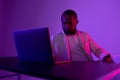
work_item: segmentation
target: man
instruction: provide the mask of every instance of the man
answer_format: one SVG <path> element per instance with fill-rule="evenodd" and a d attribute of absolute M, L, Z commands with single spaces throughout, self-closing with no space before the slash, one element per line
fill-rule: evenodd
<path fill-rule="evenodd" d="M 68 59 L 70 59 L 72 61 L 76 61 L 89 62 L 93 61 L 93 59 L 91 53 L 91 52 L 96 56 L 98 57 L 100 61 L 105 62 L 112 63 L 113 61 L 110 54 L 107 52 L 102 48 L 95 43 L 89 35 L 88 33 L 82 31 L 78 31 L 76 28 L 76 27 L 78 23 L 77 15 L 75 11 L 71 10 L 67 10 L 65 11 L 64 11 L 61 17 L 62 26 L 63 32 L 60 33 L 55 36 L 54 37 L 52 41 L 52 46 L 54 54 L 54 55 L 56 62 L 64 61 Z"/>

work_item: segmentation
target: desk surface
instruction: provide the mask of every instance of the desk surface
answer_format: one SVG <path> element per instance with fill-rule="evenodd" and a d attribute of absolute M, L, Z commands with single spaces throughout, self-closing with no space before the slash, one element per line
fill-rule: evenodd
<path fill-rule="evenodd" d="M 120 66 L 120 64 L 106 63 L 97 63 L 93 62 L 89 63 L 81 62 L 74 62 L 61 64 L 55 65 L 33 63 L 20 63 L 18 62 L 18 58 L 16 57 L 0 57 L 0 69 L 2 69 L 10 71 L 19 73 L 33 76 L 38 77 L 52 79 L 59 79 L 64 80 L 62 79 L 69 80 L 73 79 L 76 80 L 94 80 L 106 74 L 111 72 L 112 71 L 119 68 Z"/>

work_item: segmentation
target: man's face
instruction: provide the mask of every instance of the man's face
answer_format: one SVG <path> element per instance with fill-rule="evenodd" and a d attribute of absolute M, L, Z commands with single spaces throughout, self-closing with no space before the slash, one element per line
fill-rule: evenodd
<path fill-rule="evenodd" d="M 78 22 L 78 20 L 72 15 L 63 15 L 61 21 L 62 19 L 62 26 L 64 33 L 68 35 L 75 34 L 76 32 L 76 26 Z"/>

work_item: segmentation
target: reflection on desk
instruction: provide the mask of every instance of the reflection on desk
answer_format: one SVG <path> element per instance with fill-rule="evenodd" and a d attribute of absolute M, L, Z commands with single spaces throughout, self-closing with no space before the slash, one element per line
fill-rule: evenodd
<path fill-rule="evenodd" d="M 106 63 L 102 63 L 88 62 L 90 63 L 85 62 L 81 62 L 75 61 L 70 63 L 66 63 L 62 64 L 54 65 L 39 63 L 29 63 L 31 62 L 27 63 L 28 62 L 24 63 L 19 63 L 18 58 L 16 57 L 4 57 L 2 58 L 1 56 L 0 61 L 0 69 L 2 69 L 14 72 L 23 74 L 37 77 L 49 79 L 70 80 L 94 80 L 98 79 L 103 76 L 113 71 L 117 69 L 119 69 L 120 65 L 120 64 Z"/>

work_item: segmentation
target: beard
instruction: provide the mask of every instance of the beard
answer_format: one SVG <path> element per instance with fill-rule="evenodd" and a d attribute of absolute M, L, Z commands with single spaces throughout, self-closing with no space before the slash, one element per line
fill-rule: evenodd
<path fill-rule="evenodd" d="M 72 30 L 73 29 L 68 29 L 64 30 L 63 28 L 64 33 L 67 35 L 74 35 L 75 34 L 77 30 L 76 29 Z"/>

